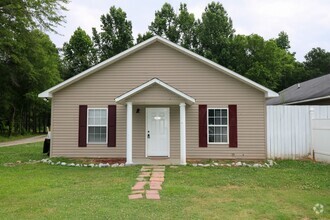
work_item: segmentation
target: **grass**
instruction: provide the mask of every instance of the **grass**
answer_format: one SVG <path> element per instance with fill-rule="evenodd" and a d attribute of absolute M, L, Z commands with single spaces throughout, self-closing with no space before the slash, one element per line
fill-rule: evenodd
<path fill-rule="evenodd" d="M 5 163 L 43 158 L 41 143 L 0 148 L 0 219 L 330 219 L 330 165 L 305 161 L 279 161 L 279 165 L 273 168 L 221 167 L 211 167 L 207 168 L 186 166 L 175 169 L 167 167 L 160 201 L 137 200 L 133 201 L 128 200 L 128 196 L 138 174 L 140 166 L 117 168 L 96 168 L 51 166 L 46 164 L 22 164 L 11 167 L 2 166 Z M 316 203 L 324 204 L 324 214 L 316 215 L 312 209 Z"/>
<path fill-rule="evenodd" d="M 21 139 L 28 138 L 40 135 L 42 134 L 26 134 L 24 135 L 13 135 L 9 137 L 8 136 L 4 136 L 0 135 L 0 143 L 4 142 L 13 141 L 19 140 Z"/>

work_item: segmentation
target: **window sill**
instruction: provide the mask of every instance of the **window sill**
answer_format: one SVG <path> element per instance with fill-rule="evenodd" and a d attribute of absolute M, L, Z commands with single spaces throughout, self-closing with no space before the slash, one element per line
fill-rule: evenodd
<path fill-rule="evenodd" d="M 101 142 L 90 142 L 86 144 L 89 145 L 107 145 L 107 143 L 105 142 L 99 143 Z"/>
<path fill-rule="evenodd" d="M 220 142 L 212 142 L 207 144 L 216 145 L 228 145 L 229 143 L 228 142 L 224 143 Z"/>

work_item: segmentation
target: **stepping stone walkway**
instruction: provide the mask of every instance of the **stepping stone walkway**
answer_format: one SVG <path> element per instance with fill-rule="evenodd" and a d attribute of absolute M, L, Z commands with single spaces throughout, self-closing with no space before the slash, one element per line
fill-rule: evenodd
<path fill-rule="evenodd" d="M 132 192 L 131 193 L 128 197 L 130 200 L 135 199 L 142 199 L 144 198 L 154 200 L 160 200 L 159 190 L 162 190 L 162 184 L 164 181 L 165 166 L 143 166 L 141 169 L 139 176 L 136 178 L 137 182 L 136 183 L 132 188 Z"/>

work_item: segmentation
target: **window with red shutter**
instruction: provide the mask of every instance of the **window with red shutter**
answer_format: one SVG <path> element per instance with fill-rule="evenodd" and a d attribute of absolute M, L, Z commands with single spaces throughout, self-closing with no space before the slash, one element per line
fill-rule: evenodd
<path fill-rule="evenodd" d="M 86 141 L 87 125 L 87 105 L 80 105 L 79 108 L 79 121 L 78 138 L 78 146 L 81 147 L 86 147 L 87 145 Z"/>
<path fill-rule="evenodd" d="M 207 142 L 208 144 L 207 137 L 207 105 L 199 105 L 199 147 L 207 147 Z"/>
<path fill-rule="evenodd" d="M 234 148 L 238 147 L 238 143 L 237 126 L 237 105 L 230 105 L 228 106 L 229 110 L 229 147 L 233 147 Z"/>
<path fill-rule="evenodd" d="M 109 105 L 108 108 L 108 147 L 116 147 L 116 105 Z"/>

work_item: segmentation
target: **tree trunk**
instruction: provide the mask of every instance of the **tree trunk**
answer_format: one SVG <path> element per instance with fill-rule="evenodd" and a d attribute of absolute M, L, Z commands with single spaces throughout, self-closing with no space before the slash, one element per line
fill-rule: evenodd
<path fill-rule="evenodd" d="M 9 123 L 9 128 L 8 137 L 10 137 L 12 135 L 13 131 L 15 116 L 16 109 L 14 105 L 12 103 L 11 105 L 13 110 L 12 111 L 11 118 L 10 116 Z"/>
<path fill-rule="evenodd" d="M 33 116 L 33 132 L 36 133 L 37 133 L 37 123 L 36 120 L 37 122 L 36 118 L 37 120 L 35 109 L 34 107 Z"/>
<path fill-rule="evenodd" d="M 30 109 L 27 109 L 27 117 L 26 124 L 27 122 L 26 126 L 26 130 L 28 134 L 30 131 Z"/>
<path fill-rule="evenodd" d="M 24 119 L 23 114 L 23 107 L 21 107 L 20 116 L 19 131 L 20 134 L 22 134 L 23 120 Z"/>

